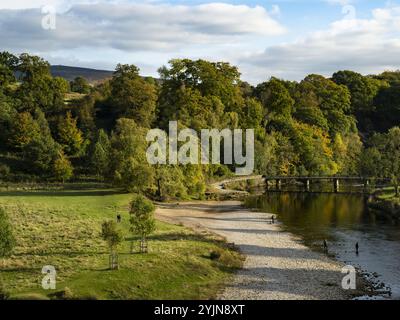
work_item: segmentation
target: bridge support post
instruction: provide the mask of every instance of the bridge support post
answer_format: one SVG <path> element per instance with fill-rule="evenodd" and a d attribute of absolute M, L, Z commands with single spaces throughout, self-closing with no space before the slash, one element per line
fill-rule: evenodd
<path fill-rule="evenodd" d="M 310 179 L 301 179 L 300 181 L 303 183 L 304 187 L 307 192 L 310 191 Z"/>
<path fill-rule="evenodd" d="M 282 184 L 282 180 L 280 179 L 276 179 L 276 187 L 279 191 L 281 188 Z"/>
<path fill-rule="evenodd" d="M 368 188 L 370 184 L 370 183 L 369 179 L 365 179 L 364 182 L 364 188 L 365 190 L 368 189 Z"/>
<path fill-rule="evenodd" d="M 334 192 L 337 193 L 339 192 L 340 188 L 340 186 L 339 179 L 335 178 L 334 178 L 333 182 Z"/>
<path fill-rule="evenodd" d="M 268 192 L 269 188 L 269 180 L 267 179 L 265 179 L 265 188 Z"/>

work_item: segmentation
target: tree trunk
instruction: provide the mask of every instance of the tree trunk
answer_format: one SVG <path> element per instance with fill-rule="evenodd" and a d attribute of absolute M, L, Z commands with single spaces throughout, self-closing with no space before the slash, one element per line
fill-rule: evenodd
<path fill-rule="evenodd" d="M 140 252 L 142 253 L 146 253 L 148 252 L 147 248 L 147 244 L 146 237 L 144 236 L 142 236 L 140 243 Z"/>
<path fill-rule="evenodd" d="M 134 252 L 134 240 L 131 240 L 130 253 L 133 254 Z"/>
<path fill-rule="evenodd" d="M 157 179 L 157 195 L 160 199 L 161 197 L 161 187 L 160 180 L 162 179 Z"/>

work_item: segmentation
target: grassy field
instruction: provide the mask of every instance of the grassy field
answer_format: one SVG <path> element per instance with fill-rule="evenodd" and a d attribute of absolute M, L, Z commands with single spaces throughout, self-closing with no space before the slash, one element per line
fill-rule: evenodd
<path fill-rule="evenodd" d="M 0 192 L 0 206 L 4 207 L 9 214 L 17 240 L 17 245 L 12 256 L 4 260 L 0 268 L 0 275 L 4 288 L 11 294 L 11 298 L 52 298 L 59 297 L 81 299 L 205 299 L 214 298 L 222 287 L 242 263 L 242 258 L 239 253 L 228 248 L 224 242 L 206 234 L 197 234 L 183 227 L 157 222 L 157 231 L 149 238 L 149 254 L 130 254 L 129 214 L 127 210 L 130 198 L 129 194 L 120 194 L 112 190 L 39 192 Z M 125 231 L 126 239 L 119 249 L 120 270 L 114 271 L 108 270 L 108 250 L 100 235 L 101 223 L 107 219 L 115 219 L 117 210 L 122 216 L 122 226 Z M 44 291 L 41 287 L 41 268 L 46 265 L 53 265 L 57 271 L 57 289 Z"/>

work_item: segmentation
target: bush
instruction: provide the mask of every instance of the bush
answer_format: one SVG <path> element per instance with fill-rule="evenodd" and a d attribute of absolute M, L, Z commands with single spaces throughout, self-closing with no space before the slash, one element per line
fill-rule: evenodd
<path fill-rule="evenodd" d="M 220 259 L 221 255 L 221 252 L 220 251 L 216 251 L 214 250 L 210 252 L 210 259 L 212 260 L 216 260 Z"/>
<path fill-rule="evenodd" d="M 12 228 L 12 226 L 9 221 L 8 216 L 4 209 L 0 207 L 0 258 L 4 258 L 10 256 L 14 247 L 15 247 L 16 243 L 13 233 Z"/>
<path fill-rule="evenodd" d="M 0 164 L 0 177 L 4 178 L 8 177 L 11 171 L 9 167 L 10 166 L 8 166 L 4 164 Z"/>
<path fill-rule="evenodd" d="M 70 300 L 74 299 L 74 295 L 72 291 L 67 287 L 65 287 L 62 291 L 56 292 L 50 296 L 52 297 L 50 298 L 61 300 Z"/>
<path fill-rule="evenodd" d="M 0 300 L 8 300 L 10 298 L 10 294 L 9 293 L 5 288 L 1 282 L 0 283 Z"/>

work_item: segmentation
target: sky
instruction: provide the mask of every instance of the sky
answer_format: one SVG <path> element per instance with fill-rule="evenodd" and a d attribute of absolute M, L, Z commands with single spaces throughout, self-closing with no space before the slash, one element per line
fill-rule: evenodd
<path fill-rule="evenodd" d="M 6 50 L 16 54 L 26 52 L 42 56 L 51 63 L 74 66 L 113 70 L 118 63 L 136 64 L 144 75 L 157 76 L 157 69 L 175 58 L 207 59 L 213 61 L 226 61 L 238 66 L 243 79 L 253 84 L 268 80 L 271 76 L 299 81 L 309 74 L 316 73 L 328 76 L 339 70 L 353 70 L 364 74 L 379 73 L 383 71 L 400 69 L 400 3 L 396 1 L 354 0 L 235 0 L 229 1 L 215 0 L 144 0 L 0 0 L 0 51 Z"/>

